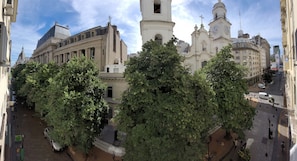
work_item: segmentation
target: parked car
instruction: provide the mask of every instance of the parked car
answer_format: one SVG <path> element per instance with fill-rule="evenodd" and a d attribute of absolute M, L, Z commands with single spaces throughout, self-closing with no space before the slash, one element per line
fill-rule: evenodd
<path fill-rule="evenodd" d="M 51 129 L 52 128 L 47 127 L 46 129 L 45 127 L 43 134 L 44 132 L 44 137 L 48 139 L 51 146 L 52 146 L 52 150 L 55 151 L 63 151 L 64 148 L 60 144 L 56 142 L 52 139 L 51 138 L 49 134 Z"/>
<path fill-rule="evenodd" d="M 259 83 L 258 86 L 259 88 L 264 89 L 265 89 L 265 84 Z"/>

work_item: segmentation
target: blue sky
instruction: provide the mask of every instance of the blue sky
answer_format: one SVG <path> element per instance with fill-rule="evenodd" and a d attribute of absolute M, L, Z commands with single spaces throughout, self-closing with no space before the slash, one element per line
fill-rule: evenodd
<path fill-rule="evenodd" d="M 19 0 L 18 7 L 17 21 L 12 24 L 11 32 L 12 46 L 12 50 L 11 63 L 14 64 L 23 46 L 26 56 L 30 57 L 36 47 L 38 41 L 56 22 L 64 26 L 68 25 L 72 35 L 90 28 L 97 26 L 105 26 L 109 20 L 109 16 L 111 16 L 111 23 L 118 26 L 122 38 L 128 47 L 128 53 L 135 53 L 141 50 L 141 42 L 140 27 L 139 23 L 141 19 L 140 6 L 140 0 L 107 0 L 103 1 L 95 0 Z M 241 28 L 245 33 L 249 33 L 251 37 L 259 34 L 269 42 L 272 48 L 275 45 L 282 47 L 281 41 L 280 2 L 276 0 L 221 0 L 226 5 L 227 13 L 227 17 L 232 24 L 231 29 L 231 37 L 237 37 L 241 18 Z M 194 30 L 194 25 L 200 26 L 201 22 L 200 14 L 204 16 L 203 23 L 206 29 L 210 29 L 208 25 L 212 18 L 212 7 L 219 0 L 172 0 L 172 19 L 175 23 L 174 34 L 178 39 L 183 40 L 191 44 L 191 34 Z"/>

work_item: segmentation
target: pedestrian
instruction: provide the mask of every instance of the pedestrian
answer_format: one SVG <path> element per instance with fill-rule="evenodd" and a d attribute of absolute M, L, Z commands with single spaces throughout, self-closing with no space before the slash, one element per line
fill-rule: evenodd
<path fill-rule="evenodd" d="M 239 140 L 235 139 L 233 141 L 234 147 L 234 149 L 235 151 L 238 145 L 238 141 Z"/>
<path fill-rule="evenodd" d="M 282 152 L 283 152 L 285 148 L 285 144 L 283 140 L 281 144 Z"/>

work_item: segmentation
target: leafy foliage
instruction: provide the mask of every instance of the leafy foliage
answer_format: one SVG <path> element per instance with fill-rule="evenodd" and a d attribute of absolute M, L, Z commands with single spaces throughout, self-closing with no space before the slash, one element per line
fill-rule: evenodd
<path fill-rule="evenodd" d="M 263 72 L 262 78 L 265 83 L 269 83 L 272 82 L 272 78 L 273 72 L 269 69 L 264 70 L 264 74 Z"/>
<path fill-rule="evenodd" d="M 103 98 L 105 86 L 99 79 L 98 76 L 99 72 L 92 61 L 85 58 L 74 58 L 69 61 L 50 82 L 48 90 L 49 94 L 48 101 L 45 105 L 49 114 L 46 115 L 46 120 L 50 126 L 54 127 L 51 133 L 52 137 L 62 144 L 65 145 L 75 145 L 86 153 L 91 147 L 95 137 L 98 135 L 103 127 L 103 122 L 107 112 L 107 106 Z"/>
<path fill-rule="evenodd" d="M 125 73 L 125 77 L 129 84 L 129 88 L 123 95 L 119 113 L 117 117 L 119 128 L 127 133 L 127 138 L 125 146 L 126 153 L 123 159 L 133 161 L 139 160 L 148 161 L 196 160 L 201 160 L 203 155 L 206 151 L 206 145 L 201 141 L 205 138 L 201 137 L 212 127 L 205 124 L 206 120 L 211 120 L 216 106 L 212 102 L 213 94 L 208 87 L 203 83 L 207 82 L 200 79 L 204 78 L 197 74 L 194 78 L 181 64 L 182 58 L 178 53 L 174 44 L 175 40 L 172 40 L 165 45 L 161 45 L 153 41 L 148 42 L 143 45 L 143 49 L 138 57 L 131 58 L 127 65 Z"/>
<path fill-rule="evenodd" d="M 255 110 L 249 105 L 248 100 L 244 99 L 244 94 L 247 90 L 247 84 L 244 78 L 244 68 L 232 60 L 233 56 L 231 54 L 231 44 L 221 50 L 207 65 L 202 71 L 207 75 L 207 79 L 210 83 L 212 88 L 216 94 L 216 101 L 218 105 L 218 111 L 217 115 L 221 125 L 227 130 L 232 130 L 236 132 L 241 136 L 243 136 L 243 131 L 252 127 L 252 121 L 255 114 Z"/>
<path fill-rule="evenodd" d="M 26 80 L 26 73 L 22 72 L 25 68 L 27 66 L 24 64 L 19 64 L 14 68 L 12 70 L 12 87 L 13 89 L 16 93 L 19 98 L 18 90 L 19 91 L 25 82 Z"/>
<path fill-rule="evenodd" d="M 52 138 L 63 145 L 73 145 L 87 153 L 92 145 L 95 136 L 98 136 L 104 125 L 105 117 L 107 114 L 107 106 L 103 98 L 103 93 L 105 89 L 105 85 L 100 80 L 98 76 L 99 72 L 92 61 L 85 58 L 74 58 L 64 66 L 60 67 L 53 63 L 45 64 L 41 64 L 33 62 L 17 66 L 12 72 L 13 80 L 13 84 L 18 94 L 24 98 L 31 105 L 36 105 L 36 110 L 45 116 L 45 120 L 48 124 L 50 126 L 54 127 L 50 134 Z"/>

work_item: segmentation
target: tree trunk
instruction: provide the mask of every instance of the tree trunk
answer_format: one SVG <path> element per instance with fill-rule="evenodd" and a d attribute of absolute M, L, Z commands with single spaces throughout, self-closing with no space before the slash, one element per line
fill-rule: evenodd
<path fill-rule="evenodd" d="M 226 137 L 224 138 L 228 140 L 232 138 L 231 133 L 232 132 L 228 129 L 226 129 L 226 132 L 224 137 Z"/>

